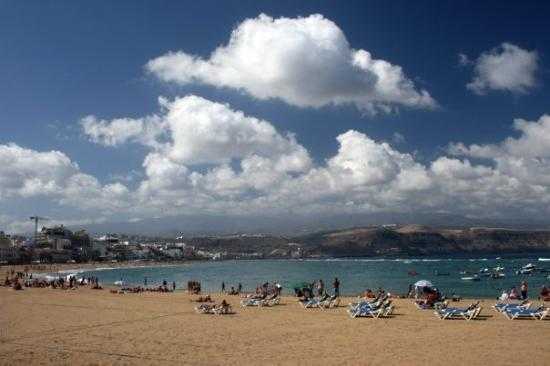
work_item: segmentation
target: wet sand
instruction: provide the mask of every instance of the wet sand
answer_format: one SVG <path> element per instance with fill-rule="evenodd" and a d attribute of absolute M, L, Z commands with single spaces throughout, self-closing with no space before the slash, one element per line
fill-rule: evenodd
<path fill-rule="evenodd" d="M 350 319 L 344 306 L 330 310 L 305 309 L 292 298 L 284 298 L 281 305 L 270 308 L 241 308 L 238 297 L 224 296 L 233 306 L 238 314 L 223 316 L 196 314 L 190 296 L 183 292 L 172 293 L 112 294 L 107 290 L 80 288 L 76 290 L 32 289 L 17 291 L 1 287 L 0 292 L 0 365 L 27 365 L 182 364 L 205 365 L 236 364 L 283 364 L 420 365 L 479 365 L 550 364 L 550 321 L 526 320 L 509 321 L 489 308 L 495 301 L 485 300 L 481 319 L 472 321 L 453 320 L 443 321 L 436 318 L 431 311 L 420 311 L 408 300 L 395 300 L 396 314 L 390 319 Z M 221 295 L 213 295 L 215 300 L 220 301 Z M 341 304 L 346 304 L 352 299 L 346 298 Z M 464 301 L 459 305 L 466 306 L 470 302 Z"/>

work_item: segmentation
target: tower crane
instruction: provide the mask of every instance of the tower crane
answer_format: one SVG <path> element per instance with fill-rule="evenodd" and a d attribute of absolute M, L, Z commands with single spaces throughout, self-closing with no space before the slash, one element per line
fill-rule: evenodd
<path fill-rule="evenodd" d="M 30 220 L 33 220 L 35 224 L 34 241 L 34 245 L 36 248 L 37 241 L 38 229 L 38 225 L 39 221 L 48 221 L 49 219 L 44 217 L 36 216 L 32 216 L 31 215 Z"/>

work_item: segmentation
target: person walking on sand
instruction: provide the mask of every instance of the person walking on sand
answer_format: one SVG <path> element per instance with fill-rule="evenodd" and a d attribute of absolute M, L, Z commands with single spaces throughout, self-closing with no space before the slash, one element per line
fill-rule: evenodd
<path fill-rule="evenodd" d="M 225 293 L 225 282 L 222 282 L 221 287 L 221 292 L 224 293 Z"/>
<path fill-rule="evenodd" d="M 337 298 L 338 297 L 340 296 L 340 282 L 336 276 L 333 283 L 334 293 L 334 294 Z"/>
<path fill-rule="evenodd" d="M 175 291 L 176 289 L 176 285 L 175 281 L 173 281 L 172 286 L 172 290 Z"/>
<path fill-rule="evenodd" d="M 242 291 L 242 284 L 240 283 L 238 283 L 238 293 L 240 294 Z"/>
<path fill-rule="evenodd" d="M 528 285 L 526 281 L 523 281 L 520 288 L 522 300 L 526 300 L 528 296 Z"/>

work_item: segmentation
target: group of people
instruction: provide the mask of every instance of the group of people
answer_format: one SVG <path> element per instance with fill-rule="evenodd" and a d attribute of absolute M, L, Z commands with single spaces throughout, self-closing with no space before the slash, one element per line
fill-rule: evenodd
<path fill-rule="evenodd" d="M 500 295 L 499 300 L 503 301 L 512 300 L 526 300 L 528 297 L 528 285 L 526 281 L 521 282 L 519 292 L 516 286 L 511 287 L 510 290 L 503 290 L 502 294 Z"/>
<path fill-rule="evenodd" d="M 222 293 L 226 293 L 229 295 L 238 295 L 242 292 L 243 288 L 242 284 L 238 282 L 237 289 L 233 286 L 230 287 L 229 291 L 226 291 L 226 286 L 225 282 L 222 282 L 221 287 L 221 291 Z"/>
<path fill-rule="evenodd" d="M 4 282 L 2 284 L 3 286 L 10 287 L 16 290 L 21 290 L 25 287 L 30 288 L 44 288 L 49 287 L 55 289 L 75 289 L 80 286 L 84 286 L 88 285 L 93 289 L 103 289 L 100 285 L 97 277 L 91 277 L 78 279 L 73 274 L 65 278 L 61 276 L 55 277 L 49 276 L 37 277 L 27 271 L 23 272 L 16 272 L 12 270 L 7 272 Z"/>
<path fill-rule="evenodd" d="M 303 299 L 304 302 L 316 296 L 320 298 L 325 297 L 329 295 L 324 281 L 320 279 L 307 284 L 306 286 L 302 286 L 299 288 L 294 288 L 295 294 L 298 297 Z M 333 282 L 332 286 L 335 298 L 340 296 L 340 280 L 336 277 Z"/>

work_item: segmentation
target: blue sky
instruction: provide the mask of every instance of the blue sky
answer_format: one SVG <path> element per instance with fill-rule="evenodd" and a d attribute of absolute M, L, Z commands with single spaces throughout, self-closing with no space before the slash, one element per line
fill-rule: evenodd
<path fill-rule="evenodd" d="M 40 184 L 56 185 L 51 194 L 18 190 L 32 172 L 26 171 L 10 189 L 0 187 L 0 202 L 4 199 L 1 225 L 16 228 L 28 214 L 38 211 L 57 219 L 85 223 L 98 217 L 109 221 L 113 216 L 136 220 L 162 216 L 164 211 L 129 209 L 136 206 L 135 192 L 148 178 L 143 158 L 157 151 L 148 144 L 128 143 L 106 146 L 83 130 L 81 120 L 89 114 L 107 122 L 117 118 L 137 119 L 155 114 L 160 115 L 158 97 L 174 98 L 192 94 L 214 103 L 227 103 L 231 109 L 267 121 L 285 138 L 287 132 L 293 133 L 298 144 L 308 151 L 309 167 L 284 172 L 287 180 L 310 174 L 310 169 L 323 169 L 342 147 L 335 138 L 352 129 L 378 144 L 388 141 L 392 150 L 409 156 L 427 170 L 443 156 L 491 169 L 495 180 L 504 175 L 512 178 L 502 188 L 513 203 L 506 207 L 501 196 L 492 196 L 495 183 L 470 181 L 467 185 L 488 184 L 484 194 L 449 191 L 437 180 L 428 196 L 442 194 L 422 210 L 483 217 L 502 210 L 511 212 L 520 208 L 526 217 L 539 216 L 541 208 L 532 202 L 545 202 L 547 193 L 545 146 L 521 159 L 536 159 L 538 165 L 516 174 L 507 169 L 518 159 L 518 149 L 504 145 L 507 138 L 521 140 L 526 130 L 513 129 L 515 119 L 520 118 L 530 122 L 544 134 L 544 121 L 538 120 L 550 110 L 548 103 L 550 96 L 548 64 L 550 28 L 547 23 L 550 7 L 536 1 L 517 3 L 463 1 L 459 3 L 394 1 L 305 2 L 298 4 L 292 1 L 108 2 L 91 3 L 54 1 L 27 2 L 1 1 L 0 9 L 0 145 L 14 144 L 33 153 L 60 152 L 78 166 L 78 172 L 96 180 L 100 191 L 117 182 L 129 189 L 124 202 L 107 210 L 96 207 L 83 208 L 67 199 L 70 190 L 56 177 L 40 177 Z M 260 98 L 241 86 L 217 85 L 201 76 L 193 75 L 199 82 L 163 81 L 159 73 L 147 71 L 145 64 L 172 51 L 180 51 L 206 60 L 217 47 L 227 45 L 232 31 L 247 19 L 257 19 L 262 12 L 276 20 L 281 17 L 293 19 L 319 14 L 339 28 L 353 50 L 366 50 L 375 58 L 400 66 L 407 80 L 413 83 L 415 92 L 427 91 L 438 107 L 408 106 L 396 100 L 389 102 L 392 111 L 368 111 L 350 103 L 326 103 L 321 106 L 301 106 L 279 97 Z M 504 42 L 536 57 L 528 87 L 486 88 L 479 94 L 466 87 L 476 76 L 476 68 L 483 54 L 501 55 Z M 412 210 L 423 195 L 395 191 L 373 192 L 367 178 L 349 189 L 310 199 L 302 204 L 317 212 L 332 212 L 334 207 L 356 206 L 351 212 Z M 176 196 L 192 195 L 190 206 L 198 213 L 227 212 L 228 216 L 254 210 L 279 212 L 280 197 L 268 197 L 263 205 L 254 200 L 280 188 L 248 185 L 237 193 L 233 190 L 229 197 L 218 191 L 181 193 L 183 183 L 175 180 L 172 185 Z M 196 164 L 181 160 L 176 163 L 203 174 L 226 163 L 217 159 Z M 237 212 L 195 198 L 203 193 L 234 206 L 234 200 L 250 202 Z M 471 144 L 498 146 L 489 157 L 468 148 Z M 387 205 L 374 199 L 371 195 L 399 197 L 398 201 Z M 229 164 L 239 173 L 239 165 L 247 156 L 231 156 Z M 458 154 L 448 152 L 451 142 L 462 142 L 465 148 Z M 179 214 L 186 201 L 168 210 L 166 215 Z M 459 53 L 469 57 L 466 65 L 459 64 Z M 449 203 L 462 202 L 454 213 Z M 470 207 L 481 199 L 485 207 Z M 542 177 L 532 182 L 525 174 Z M 295 210 L 288 204 L 281 204 L 284 210 Z M 498 159 L 504 154 L 510 157 L 505 162 Z M 388 179 L 380 181 L 386 186 L 392 182 Z M 132 179 L 121 179 L 131 173 Z"/>

